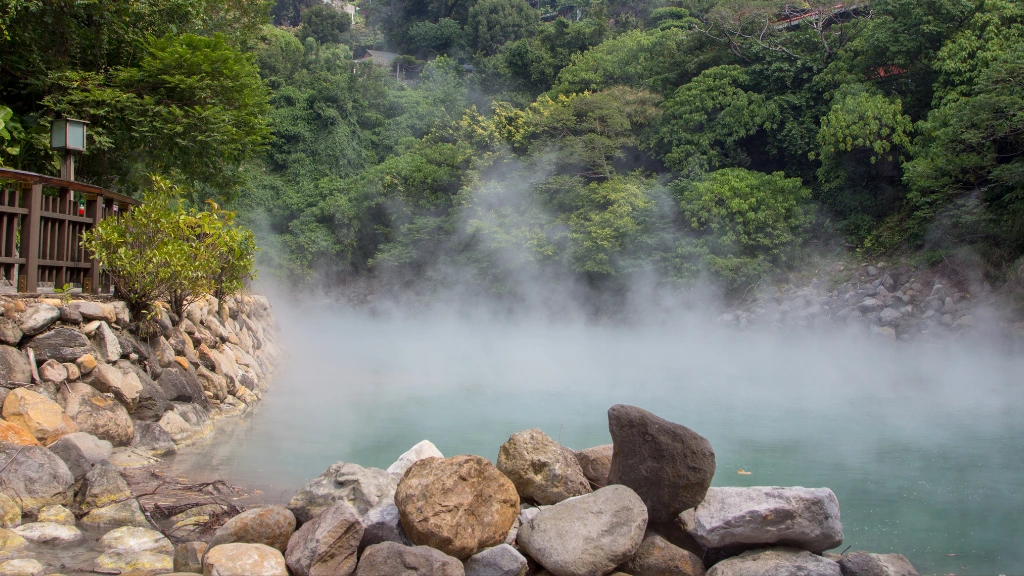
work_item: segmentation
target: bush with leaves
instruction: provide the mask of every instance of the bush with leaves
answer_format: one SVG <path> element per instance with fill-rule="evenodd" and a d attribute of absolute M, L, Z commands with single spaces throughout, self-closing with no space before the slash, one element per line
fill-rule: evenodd
<path fill-rule="evenodd" d="M 201 211 L 185 208 L 181 201 L 182 191 L 165 178 L 153 176 L 151 186 L 144 195 L 143 202 L 119 217 L 108 217 L 83 234 L 83 244 L 113 280 L 116 296 L 127 303 L 133 315 L 137 316 L 149 310 L 154 302 L 163 298 L 170 302 L 172 310 L 180 319 L 187 305 L 211 293 L 221 296 L 240 290 L 244 280 L 254 276 L 253 264 L 256 248 L 253 233 L 234 224 L 234 214 L 223 210 L 211 203 L 209 210 Z"/>
<path fill-rule="evenodd" d="M 786 178 L 782 172 L 768 174 L 737 168 L 728 168 L 708 173 L 696 181 L 679 180 L 675 185 L 682 214 L 697 235 L 694 241 L 699 253 L 704 254 L 704 264 L 731 289 L 739 289 L 757 282 L 764 275 L 791 261 L 800 246 L 811 217 L 807 205 L 811 192 L 796 178 Z"/>

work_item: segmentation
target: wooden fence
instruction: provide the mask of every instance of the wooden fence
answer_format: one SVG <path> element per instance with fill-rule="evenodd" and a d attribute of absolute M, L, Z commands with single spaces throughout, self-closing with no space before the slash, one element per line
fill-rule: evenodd
<path fill-rule="evenodd" d="M 114 216 L 139 204 L 138 200 L 88 184 L 22 171 L 0 168 L 0 289 L 10 292 L 34 292 L 71 285 L 85 293 L 103 293 L 107 289 L 101 282 L 101 269 L 81 245 L 81 234 L 104 218 Z"/>

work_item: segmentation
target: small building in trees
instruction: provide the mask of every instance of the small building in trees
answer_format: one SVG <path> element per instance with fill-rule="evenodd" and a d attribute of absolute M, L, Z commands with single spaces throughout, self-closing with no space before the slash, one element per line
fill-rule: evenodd
<path fill-rule="evenodd" d="M 396 60 L 400 55 L 396 53 L 376 50 L 366 50 L 366 53 L 361 57 L 356 60 L 359 62 L 365 62 L 369 61 L 376 66 L 386 68 L 391 68 Z"/>

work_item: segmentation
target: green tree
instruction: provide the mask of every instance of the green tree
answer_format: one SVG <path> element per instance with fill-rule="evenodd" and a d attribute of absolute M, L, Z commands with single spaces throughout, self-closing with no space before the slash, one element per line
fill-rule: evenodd
<path fill-rule="evenodd" d="M 527 4 L 525 0 L 479 0 L 469 11 L 466 29 L 470 48 L 488 55 L 494 55 L 502 45 L 530 35 L 539 23 L 539 14 Z"/>
<path fill-rule="evenodd" d="M 759 281 L 761 277 L 792 261 L 801 243 L 810 220 L 808 205 L 810 190 L 804 187 L 799 179 L 787 178 L 782 173 L 766 174 L 738 168 L 727 168 L 705 174 L 697 180 L 679 180 L 675 184 L 682 214 L 695 234 L 695 253 L 705 253 L 704 264 L 731 289 L 743 288 Z"/>
<path fill-rule="evenodd" d="M 430 57 L 438 55 L 458 56 L 465 50 L 466 46 L 465 34 L 461 26 L 451 18 L 443 18 L 436 23 L 424 21 L 412 24 L 409 32 L 411 45 L 415 54 L 424 57 Z"/>
<path fill-rule="evenodd" d="M 697 78 L 676 90 L 664 103 L 665 116 L 653 138 L 655 148 L 663 152 L 666 166 L 688 176 L 694 176 L 720 167 L 743 166 L 748 163 L 748 154 L 742 145 L 744 140 L 759 131 L 773 126 L 778 111 L 761 95 L 744 89 L 750 78 L 739 66 L 720 66 L 703 71 Z"/>
<path fill-rule="evenodd" d="M 185 34 L 150 40 L 137 67 L 118 67 L 105 73 L 67 72 L 51 75 L 54 92 L 41 102 L 52 114 L 83 118 L 92 121 L 90 153 L 83 158 L 82 170 L 96 181 L 128 191 L 140 189 L 150 173 L 165 173 L 194 187 L 205 186 L 228 192 L 238 184 L 238 165 L 262 149 L 268 132 L 266 127 L 267 91 L 259 76 L 253 57 L 236 51 L 222 36 L 204 37 Z"/>
<path fill-rule="evenodd" d="M 336 44 L 343 42 L 345 33 L 351 28 L 352 20 L 348 13 L 336 9 L 328 5 L 318 4 L 305 10 L 299 35 L 299 39 L 313 38 L 321 44 Z"/>

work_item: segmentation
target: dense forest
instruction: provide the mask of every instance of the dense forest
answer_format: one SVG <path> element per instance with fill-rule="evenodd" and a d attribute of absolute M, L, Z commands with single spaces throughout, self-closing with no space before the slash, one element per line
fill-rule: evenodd
<path fill-rule="evenodd" d="M 813 251 L 852 250 L 862 254 L 902 254 L 929 263 L 969 258 L 997 282 L 1019 267 L 1024 251 L 1024 4 L 1011 0 L 804 0 L 357 0 L 353 2 L 220 0 L 2 0 L 0 9 L 0 164 L 54 174 L 60 168 L 47 140 L 50 119 L 63 115 L 90 121 L 90 150 L 78 160 L 78 178 L 139 196 L 155 174 L 177 183 L 197 205 L 210 197 L 233 209 L 257 233 L 261 274 L 332 287 L 366 275 L 433 290 L 456 278 L 491 291 L 513 291 L 519 278 L 559 277 L 611 289 L 640 274 L 683 286 L 706 279 L 735 292 L 798 265 Z"/>

